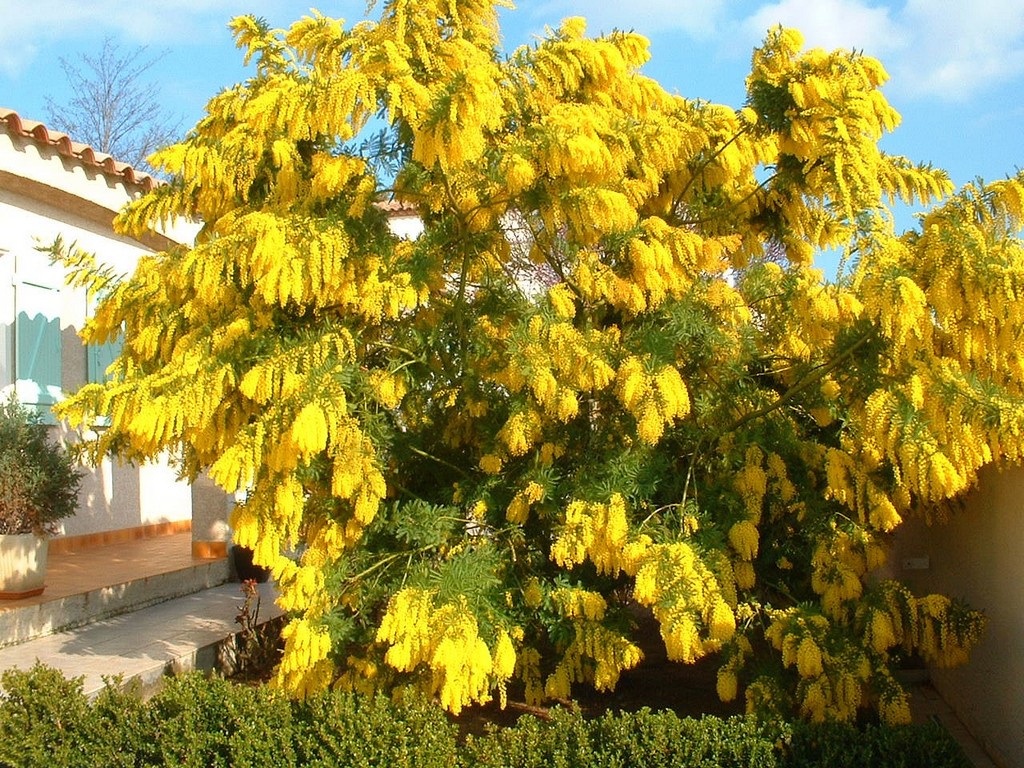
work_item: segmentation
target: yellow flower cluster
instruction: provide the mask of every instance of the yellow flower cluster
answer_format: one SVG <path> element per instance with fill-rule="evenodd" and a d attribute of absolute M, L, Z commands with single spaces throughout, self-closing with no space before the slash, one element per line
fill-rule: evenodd
<path fill-rule="evenodd" d="M 838 532 L 829 540 L 819 542 L 812 556 L 812 572 L 811 585 L 815 592 L 820 595 L 822 608 L 829 617 L 838 618 L 845 614 L 847 601 L 854 600 L 861 596 L 863 589 L 862 579 L 867 570 L 867 561 L 864 541 L 860 542 L 861 546 L 844 533 Z"/>
<path fill-rule="evenodd" d="M 588 621 L 598 622 L 603 619 L 607 608 L 607 602 L 599 593 L 575 588 L 561 588 L 553 591 L 551 597 L 559 611 L 564 617 L 572 619 L 584 619 Z"/>
<path fill-rule="evenodd" d="M 575 638 L 565 650 L 561 660 L 545 682 L 545 693 L 547 697 L 557 699 L 570 698 L 572 682 L 586 682 L 591 684 L 599 691 L 609 691 L 614 689 L 622 672 L 634 668 L 643 660 L 643 654 L 639 647 L 623 636 L 594 621 L 575 622 Z"/>
<path fill-rule="evenodd" d="M 720 279 L 702 283 L 698 286 L 702 291 L 702 299 L 708 306 L 721 320 L 721 331 L 735 343 L 738 339 L 738 330 L 749 324 L 752 318 L 752 313 L 745 300 L 743 294 L 730 284 L 730 279 Z"/>
<path fill-rule="evenodd" d="M 945 595 L 932 594 L 916 599 L 917 616 L 915 646 L 924 659 L 941 667 L 955 667 L 967 662 L 970 650 L 980 639 L 985 626 L 984 616 L 978 612 L 969 610 L 957 605 Z"/>
<path fill-rule="evenodd" d="M 985 627 L 984 615 L 959 605 L 942 595 L 913 596 L 907 587 L 897 581 L 885 581 L 878 585 L 879 600 L 868 606 L 862 606 L 858 613 L 858 622 L 863 627 L 864 645 L 886 660 L 891 649 L 899 647 L 906 653 L 919 653 L 925 660 L 940 667 L 961 665 L 966 662 L 970 649 L 978 642 Z M 904 691 L 896 682 L 891 680 L 879 693 L 879 712 L 890 722 L 909 722 L 909 703 Z"/>
<path fill-rule="evenodd" d="M 796 486 L 789 478 L 786 465 L 782 457 L 774 453 L 770 453 L 766 460 L 766 471 L 774 493 L 782 504 L 791 504 L 796 496 Z"/>
<path fill-rule="evenodd" d="M 774 126 L 779 130 L 777 152 L 795 159 L 801 168 L 805 184 L 830 205 L 793 198 L 777 200 L 788 226 L 784 240 L 791 262 L 806 263 L 813 247 L 824 248 L 844 244 L 852 232 L 857 212 L 875 208 L 883 194 L 902 196 L 905 200 L 939 198 L 951 188 L 944 174 L 914 167 L 882 153 L 876 140 L 897 125 L 898 115 L 878 89 L 888 77 L 878 60 L 855 53 L 839 51 L 828 53 L 818 48 L 802 53 L 802 37 L 798 32 L 781 28 L 772 32 L 754 57 L 748 88 L 757 93 L 762 83 L 776 93 L 784 89 L 790 101 L 785 110 L 786 120 Z"/>
<path fill-rule="evenodd" d="M 389 601 L 387 610 L 379 626 L 376 638 L 378 642 L 386 642 L 390 644 L 384 660 L 394 668 L 400 671 L 412 671 L 415 667 L 429 659 L 432 633 L 431 620 L 434 610 L 433 594 L 427 590 L 407 588 L 395 594 Z"/>
<path fill-rule="evenodd" d="M 311 623 L 304 618 L 294 618 L 282 630 L 282 638 L 286 642 L 280 663 L 275 673 L 274 683 L 289 693 L 299 696 L 305 696 L 325 688 L 333 679 L 334 665 L 329 656 L 331 649 L 331 640 L 326 628 Z"/>
<path fill-rule="evenodd" d="M 716 692 L 722 702 L 730 702 L 736 699 L 738 691 L 738 680 L 736 671 L 730 668 L 724 666 L 718 669 L 716 676 Z"/>
<path fill-rule="evenodd" d="M 940 425 L 948 420 L 948 414 L 943 408 L 934 431 L 915 416 L 909 416 L 901 406 L 904 401 L 900 393 L 880 390 L 871 395 L 864 406 L 863 419 L 870 441 L 896 468 L 899 481 L 922 498 L 932 502 L 937 502 L 953 497 L 969 487 L 974 471 L 990 453 L 980 446 L 975 452 L 969 448 L 974 441 L 970 428 L 960 430 L 958 458 L 966 459 L 975 458 L 974 462 L 955 465 L 938 440 L 945 430 Z M 907 386 L 912 390 L 922 386 L 919 379 L 911 379 Z M 958 444 L 952 441 L 948 445 Z"/>
<path fill-rule="evenodd" d="M 833 343 L 837 331 L 852 321 L 856 320 L 862 307 L 850 292 L 831 284 L 823 283 L 821 270 L 806 268 L 800 270 L 792 310 L 799 319 L 799 326 L 805 335 L 805 339 L 813 348 L 820 349 Z"/>
<path fill-rule="evenodd" d="M 511 456 L 521 456 L 527 453 L 530 449 L 541 437 L 542 422 L 538 414 L 530 409 L 512 414 L 498 433 L 497 438 Z"/>
<path fill-rule="evenodd" d="M 759 533 L 756 525 L 749 520 L 741 520 L 731 526 L 728 532 L 728 540 L 740 558 L 746 561 L 751 561 L 757 556 L 759 544 Z"/>
<path fill-rule="evenodd" d="M 370 373 L 370 383 L 378 400 L 385 408 L 392 409 L 397 408 L 406 393 L 407 389 L 404 378 L 400 375 L 378 370 Z"/>
<path fill-rule="evenodd" d="M 376 514 L 380 502 L 387 494 L 386 483 L 377 459 L 373 443 L 357 426 L 353 419 L 345 424 L 345 428 L 341 430 L 331 452 L 332 464 L 330 492 L 335 498 L 349 501 L 352 506 L 352 518 L 346 523 L 346 535 L 352 543 L 360 534 L 364 526 L 370 523 Z"/>
<path fill-rule="evenodd" d="M 278 603 L 283 610 L 290 612 L 306 611 L 308 617 L 326 612 L 328 602 L 324 584 L 324 574 L 320 564 L 315 563 L 316 558 L 312 557 L 313 564 L 297 563 L 288 558 L 277 558 L 274 563 L 274 574 L 279 587 Z"/>
<path fill-rule="evenodd" d="M 578 415 L 580 403 L 580 394 L 605 389 L 613 379 L 614 371 L 605 360 L 606 349 L 615 339 L 614 331 L 596 331 L 582 332 L 569 323 L 560 321 L 550 322 L 538 316 L 531 319 L 526 329 L 525 340 L 506 368 L 498 373 L 496 381 L 516 392 L 528 387 L 541 412 L 561 423 L 569 422 Z M 549 294 L 552 299 L 569 291 L 560 284 L 553 287 Z"/>
<path fill-rule="evenodd" d="M 566 507 L 565 520 L 560 533 L 551 546 L 550 557 L 558 565 L 569 568 L 582 563 L 589 558 L 599 573 L 614 575 L 624 571 L 629 574 L 634 573 L 650 542 L 648 536 L 631 536 L 625 501 L 621 495 L 616 493 L 605 503 L 574 500 Z"/>
<path fill-rule="evenodd" d="M 560 661 L 544 683 L 544 693 L 549 698 L 569 698 L 572 682 L 589 682 L 599 690 L 610 690 L 614 688 L 622 671 L 633 668 L 642 660 L 643 655 L 639 648 L 628 639 L 602 625 L 607 605 L 603 597 L 595 592 L 573 588 L 560 588 L 550 594 L 561 616 L 573 621 L 574 638 L 564 650 Z M 524 676 L 529 688 L 529 680 Z"/>
<path fill-rule="evenodd" d="M 666 426 L 688 415 L 690 408 L 689 393 L 677 369 L 670 365 L 665 365 L 650 373 L 643 360 L 632 355 L 622 363 L 616 375 L 616 396 L 637 421 L 637 434 L 644 443 L 654 445 L 660 440 Z"/>
<path fill-rule="evenodd" d="M 745 659 L 753 654 L 753 649 L 748 639 L 743 634 L 737 634 L 723 647 L 722 654 L 725 662 L 719 667 L 716 677 L 716 691 L 721 701 L 730 703 L 737 697 L 739 683 L 738 674 L 744 663 Z"/>
<path fill-rule="evenodd" d="M 338 690 L 357 692 L 367 696 L 373 695 L 378 689 L 378 685 L 381 681 L 381 670 L 375 661 L 350 655 L 346 660 L 345 670 L 337 678 L 334 684 Z"/>
<path fill-rule="evenodd" d="M 564 283 L 559 283 L 548 289 L 548 299 L 556 313 L 560 317 L 571 321 L 575 316 L 577 311 L 574 297 L 571 288 Z"/>
<path fill-rule="evenodd" d="M 423 664 L 430 673 L 422 679 L 428 693 L 438 696 L 443 707 L 457 715 L 466 705 L 489 702 L 491 687 L 497 685 L 503 702 L 506 682 L 513 676 L 516 665 L 516 653 L 509 634 L 499 630 L 493 652 L 479 635 L 478 624 L 464 597 L 436 607 L 433 593 L 429 590 L 405 588 L 392 597 L 379 626 L 376 640 L 389 646 L 384 657 L 387 664 L 400 672 L 413 672 Z"/>
<path fill-rule="evenodd" d="M 739 246 L 739 237 L 713 238 L 705 239 L 693 231 L 671 227 L 663 218 L 652 216 L 644 219 L 641 225 L 642 235 L 630 240 L 625 250 L 629 265 L 629 273 L 613 278 L 609 275 L 606 280 L 595 285 L 606 292 L 603 298 L 619 305 L 623 296 L 628 296 L 628 303 L 623 307 L 634 313 L 657 309 L 669 298 L 679 298 L 687 292 L 701 273 L 722 273 L 729 265 L 725 255 Z"/>
<path fill-rule="evenodd" d="M 544 488 L 539 483 L 531 481 L 513 497 L 506 511 L 506 517 L 509 522 L 516 524 L 524 524 L 528 519 L 530 507 L 544 498 Z"/>
<path fill-rule="evenodd" d="M 493 653 L 492 664 L 492 673 L 499 691 L 499 704 L 503 710 L 507 704 L 507 683 L 513 676 L 516 669 L 517 655 L 511 638 L 508 633 L 503 630 L 499 630 L 498 637 Z"/>
<path fill-rule="evenodd" d="M 544 680 L 541 668 L 541 653 L 536 649 L 529 646 L 523 646 L 517 657 L 515 676 L 523 682 L 524 688 L 524 697 L 526 702 L 531 705 L 538 705 L 545 700 Z"/>
<path fill-rule="evenodd" d="M 904 637 L 902 616 L 898 613 L 895 618 L 890 610 L 876 608 L 867 612 L 869 617 L 865 623 L 865 642 L 876 654 L 885 654 L 892 648 L 904 642 Z"/>
<path fill-rule="evenodd" d="M 637 84 L 631 74 L 649 59 L 649 43 L 644 37 L 632 33 L 593 39 L 586 39 L 586 20 L 581 17 L 570 17 L 563 20 L 554 37 L 544 46 L 530 51 L 531 74 L 539 83 L 534 95 L 540 104 L 558 104 L 566 94 L 585 94 L 589 97 L 599 97 L 608 92 L 620 94 L 627 102 L 639 98 L 635 93 Z"/>
<path fill-rule="evenodd" d="M 523 600 L 525 605 L 530 608 L 538 608 L 542 603 L 544 598 L 544 594 L 537 577 L 531 577 L 523 588 Z"/>
<path fill-rule="evenodd" d="M 504 462 L 501 457 L 493 453 L 488 453 L 481 457 L 479 464 L 481 470 L 487 474 L 492 475 L 497 475 L 501 470 Z"/>
<path fill-rule="evenodd" d="M 735 634 L 736 622 L 733 610 L 725 601 L 717 578 L 687 543 L 673 543 L 669 544 L 653 544 L 647 547 L 635 575 L 634 598 L 642 605 L 651 607 L 660 625 L 660 630 L 670 659 L 690 663 L 719 648 Z"/>
<path fill-rule="evenodd" d="M 869 470 L 879 464 L 879 458 L 871 441 L 866 441 L 858 448 L 854 449 L 853 456 L 849 450 L 829 448 L 825 454 L 825 469 L 828 487 L 825 495 L 838 501 L 857 513 L 860 522 L 882 532 L 889 532 L 896 528 L 902 521 L 896 502 L 905 509 L 908 501 L 902 496 L 906 491 L 905 486 L 898 486 L 891 496 L 878 486 Z"/>
<path fill-rule="evenodd" d="M 765 636 L 782 655 L 784 667 L 795 667 L 801 679 L 797 689 L 801 713 L 816 723 L 826 720 L 848 720 L 854 717 L 862 702 L 864 685 L 872 670 L 866 659 L 858 653 L 835 656 L 825 649 L 831 626 L 824 616 L 811 613 L 802 614 L 795 609 L 774 612 Z"/>
<path fill-rule="evenodd" d="M 745 464 L 735 472 L 733 479 L 733 486 L 743 499 L 749 519 L 755 524 L 760 521 L 764 500 L 768 487 L 768 474 L 762 466 L 764 459 L 764 454 L 758 447 L 752 446 L 745 452 Z M 777 455 L 771 454 L 774 460 L 771 466 L 773 473 L 778 477 L 785 478 L 785 466 Z"/>
<path fill-rule="evenodd" d="M 879 714 L 883 722 L 889 725 L 909 725 L 912 721 L 910 706 L 910 695 L 904 690 L 895 690 L 898 684 L 894 684 L 892 688 L 879 697 Z"/>

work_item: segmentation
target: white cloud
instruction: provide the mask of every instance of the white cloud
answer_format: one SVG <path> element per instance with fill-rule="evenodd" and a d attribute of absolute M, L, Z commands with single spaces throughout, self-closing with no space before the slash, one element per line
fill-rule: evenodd
<path fill-rule="evenodd" d="M 21 0 L 0 0 L 0 16 L 4 21 L 0 26 L 0 69 L 13 75 L 23 71 L 34 55 L 46 45 L 62 41 L 96 39 L 109 35 L 128 46 L 149 45 L 157 49 L 203 43 L 227 38 L 226 25 L 231 18 L 240 14 L 264 15 L 273 26 L 284 26 L 305 15 L 317 4 L 312 0 L 216 0 L 85 0 L 69 0 L 61 4 L 56 22 L 53 14 L 27 12 Z M 364 0 L 343 0 L 331 3 L 330 14 L 355 19 L 362 18 L 366 6 Z"/>
<path fill-rule="evenodd" d="M 903 28 L 913 33 L 913 41 L 896 61 L 893 69 L 907 94 L 953 100 L 965 100 L 988 87 L 1024 75 L 1024 0 L 974 0 L 968 3 L 957 0 L 908 0 L 901 14 Z"/>
<path fill-rule="evenodd" d="M 145 59 L 169 53 L 151 73 L 154 83 L 162 80 L 161 97 L 173 112 L 188 115 L 187 122 L 198 112 L 197 94 L 211 95 L 221 88 L 247 76 L 241 65 L 241 56 L 234 51 L 226 24 L 232 17 L 246 12 L 265 17 L 272 26 L 284 27 L 308 13 L 317 0 L 63 0 L 54 14 L 26 8 L 24 0 L 0 0 L 0 106 L 10 107 L 33 119 L 42 119 L 46 113 L 46 97 L 65 104 L 69 91 L 58 62 L 62 57 L 75 64 L 80 56 L 98 53 L 106 36 L 114 40 L 122 53 L 129 53 L 139 46 L 149 46 Z M 354 21 L 364 17 L 367 0 L 333 0 L 325 11 Z"/>
<path fill-rule="evenodd" d="M 553 26 L 561 19 L 570 16 L 584 16 L 588 21 L 588 34 L 608 33 L 613 29 L 632 30 L 647 35 L 663 32 L 683 32 L 695 38 L 706 38 L 714 33 L 722 16 L 725 5 L 723 0 L 633 0 L 629 2 L 602 0 L 549 0 L 529 7 L 533 17 Z M 525 10 L 527 6 L 524 2 L 519 6 Z"/>
<path fill-rule="evenodd" d="M 22 19 L 15 17 L 8 23 L 0 25 L 0 74 L 12 78 L 21 76 L 38 52 L 38 37 L 32 34 L 32 26 L 25 23 Z M 0 3 L 0 14 L 4 14 L 4 9 Z"/>
<path fill-rule="evenodd" d="M 762 40 L 768 30 L 779 25 L 799 29 L 804 36 L 807 48 L 820 47 L 829 50 L 840 48 L 855 48 L 875 57 L 904 46 L 903 36 L 894 25 L 888 8 L 868 5 L 858 0 L 782 0 L 774 4 L 763 6 L 743 22 L 744 31 L 756 41 Z"/>
<path fill-rule="evenodd" d="M 953 101 L 969 99 L 992 85 L 997 85 L 1024 74 L 1024 0 L 907 0 L 901 3 L 860 0 L 782 0 L 761 7 L 742 21 L 745 37 L 752 42 L 762 39 L 766 30 L 779 23 L 799 29 L 804 33 L 808 46 L 855 48 L 880 59 L 893 77 L 891 89 L 908 97 Z"/>

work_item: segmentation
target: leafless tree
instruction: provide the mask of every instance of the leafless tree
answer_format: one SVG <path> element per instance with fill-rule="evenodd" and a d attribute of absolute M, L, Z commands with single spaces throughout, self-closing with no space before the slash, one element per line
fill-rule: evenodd
<path fill-rule="evenodd" d="M 160 100 L 159 91 L 147 77 L 151 68 L 165 56 L 166 52 L 150 57 L 146 56 L 148 48 L 143 45 L 125 53 L 116 42 L 106 37 L 98 54 L 92 55 L 83 53 L 71 60 L 61 57 L 60 64 L 71 90 L 70 99 L 65 103 L 46 97 L 47 120 L 50 126 L 67 133 L 75 140 L 89 145 L 135 167 L 152 172 L 145 158 L 155 150 L 176 140 L 181 121 L 164 108 Z"/>

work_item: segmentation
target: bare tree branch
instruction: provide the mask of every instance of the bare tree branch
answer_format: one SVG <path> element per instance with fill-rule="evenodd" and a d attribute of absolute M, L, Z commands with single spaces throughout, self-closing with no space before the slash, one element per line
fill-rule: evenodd
<path fill-rule="evenodd" d="M 146 77 L 152 67 L 166 55 L 166 51 L 154 57 L 146 57 L 147 47 L 143 45 L 125 53 L 116 42 L 107 37 L 96 55 L 82 54 L 72 60 L 61 57 L 60 64 L 73 94 L 67 103 L 59 103 L 49 96 L 46 100 L 47 121 L 51 126 L 69 134 L 73 139 L 90 145 L 138 168 L 153 172 L 146 159 L 155 150 L 177 140 L 181 122 L 164 109 L 160 99 L 159 90 Z"/>

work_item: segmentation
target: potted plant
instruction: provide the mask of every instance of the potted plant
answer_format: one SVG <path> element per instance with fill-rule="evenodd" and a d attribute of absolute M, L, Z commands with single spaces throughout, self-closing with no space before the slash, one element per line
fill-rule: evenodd
<path fill-rule="evenodd" d="M 49 439 L 47 428 L 36 413 L 22 406 L 13 397 L 0 404 L 0 598 L 16 599 L 38 594 L 43 591 L 49 536 L 56 532 L 58 521 L 71 515 L 76 511 L 81 476 L 72 459 L 62 447 Z"/>

